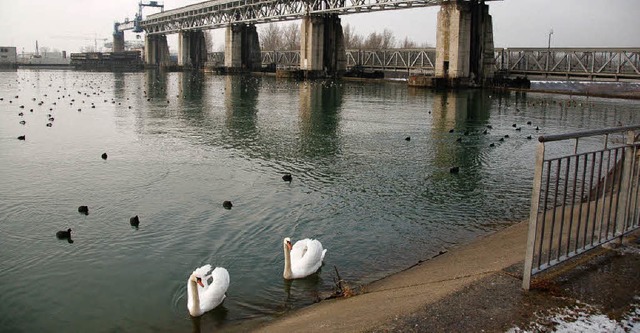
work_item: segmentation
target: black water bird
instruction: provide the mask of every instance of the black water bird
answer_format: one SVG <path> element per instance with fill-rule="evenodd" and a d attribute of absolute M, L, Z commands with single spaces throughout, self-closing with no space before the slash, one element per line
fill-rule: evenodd
<path fill-rule="evenodd" d="M 488 146 L 490 147 L 494 147 L 495 145 L 496 144 L 492 143 Z"/>
<path fill-rule="evenodd" d="M 504 138 L 500 138 L 499 141 L 503 142 L 504 140 Z"/>
<path fill-rule="evenodd" d="M 450 129 L 449 132 L 449 133 L 453 133 L 454 131 L 454 129 Z"/>
<path fill-rule="evenodd" d="M 453 167 L 452 166 L 449 170 L 449 172 L 455 174 L 459 173 L 459 167 L 457 166 Z"/>
<path fill-rule="evenodd" d="M 64 230 L 58 231 L 56 233 L 56 237 L 61 240 L 64 239 L 68 240 L 69 243 L 73 243 L 73 241 L 71 238 L 71 231 L 72 231 L 69 227 L 65 232 Z"/>
<path fill-rule="evenodd" d="M 138 215 L 135 216 L 130 218 L 130 225 L 136 228 L 138 228 L 140 223 Z"/>
<path fill-rule="evenodd" d="M 514 130 L 518 131 L 521 131 L 521 127 L 518 127 Z"/>
<path fill-rule="evenodd" d="M 52 123 L 47 123 L 46 126 L 48 127 L 52 127 Z"/>
<path fill-rule="evenodd" d="M 409 136 L 405 138 L 406 141 L 410 141 L 411 140 L 411 136 L 410 138 Z"/>
<path fill-rule="evenodd" d="M 461 142 L 462 141 L 462 137 L 458 137 L 456 140 L 456 142 Z"/>
<path fill-rule="evenodd" d="M 88 215 L 89 213 L 88 206 L 83 205 L 78 207 L 78 212 L 83 214 Z"/>
<path fill-rule="evenodd" d="M 25 114 L 22 112 L 21 112 L 17 115 L 22 116 Z"/>
<path fill-rule="evenodd" d="M 538 125 L 537 127 L 536 125 L 536 131 L 540 130 L 539 129 Z"/>
<path fill-rule="evenodd" d="M 231 209 L 233 205 L 231 201 L 224 201 L 223 203 L 223 207 L 226 209 Z"/>
<path fill-rule="evenodd" d="M 66 239 L 71 237 L 71 233 L 72 229 L 71 230 L 70 228 L 65 231 L 64 230 L 60 231 L 57 231 L 56 236 L 57 238 L 62 239 Z"/>
<path fill-rule="evenodd" d="M 507 135 L 504 135 L 504 138 L 509 138 L 509 137 L 508 133 Z"/>
<path fill-rule="evenodd" d="M 23 120 L 19 122 L 20 124 L 25 125 L 26 123 L 27 122 Z"/>
<path fill-rule="evenodd" d="M 532 138 L 532 136 L 530 135 L 526 137 L 528 138 L 526 139 L 531 140 Z"/>
<path fill-rule="evenodd" d="M 102 154 L 101 157 L 103 160 L 106 160 L 107 158 L 108 157 L 106 152 Z"/>
<path fill-rule="evenodd" d="M 292 180 L 292 175 L 289 173 L 288 173 L 284 175 L 283 174 L 282 178 L 284 181 L 291 182 Z"/>
<path fill-rule="evenodd" d="M 26 140 L 26 136 L 24 135 L 20 135 L 22 136 L 18 136 L 17 139 L 20 140 Z"/>
<path fill-rule="evenodd" d="M 527 121 L 526 125 L 527 124 L 528 125 L 532 125 L 532 122 L 531 121 Z"/>

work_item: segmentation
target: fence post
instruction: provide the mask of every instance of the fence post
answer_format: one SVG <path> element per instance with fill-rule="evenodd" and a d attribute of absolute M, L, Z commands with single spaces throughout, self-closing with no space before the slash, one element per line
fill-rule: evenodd
<path fill-rule="evenodd" d="M 631 130 L 627 132 L 626 145 L 623 157 L 624 159 L 623 168 L 621 176 L 620 188 L 618 194 L 618 200 L 621 204 L 617 211 L 615 233 L 617 235 L 622 235 L 627 224 L 629 206 L 631 198 L 630 194 L 633 169 L 633 162 L 635 158 L 634 153 L 635 131 Z M 620 197 L 623 199 L 620 201 Z"/>
<path fill-rule="evenodd" d="M 536 235 L 541 186 L 545 148 L 544 142 L 539 142 L 536 151 L 536 157 L 534 173 L 533 185 L 529 218 L 528 236 L 523 275 L 523 281 L 522 288 L 526 290 L 530 290 L 532 268 L 533 266 L 533 258 L 535 250 Z M 544 215 L 546 212 L 542 212 Z"/>

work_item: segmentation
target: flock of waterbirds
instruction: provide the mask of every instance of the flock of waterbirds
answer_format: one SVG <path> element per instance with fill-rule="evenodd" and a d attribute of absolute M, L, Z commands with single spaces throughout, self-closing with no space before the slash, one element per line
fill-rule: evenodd
<path fill-rule="evenodd" d="M 73 106 L 77 104 L 88 105 L 93 109 L 97 108 L 95 102 L 91 102 L 87 103 L 86 99 L 93 98 L 105 94 L 105 91 L 99 88 L 100 82 L 94 81 L 90 81 L 77 84 L 83 88 L 73 93 L 67 92 L 67 88 L 62 86 L 55 88 L 49 83 L 49 88 L 55 89 L 59 96 L 54 97 L 47 94 L 39 97 L 26 98 L 27 102 L 21 105 L 22 98 L 18 95 L 6 99 L 9 104 L 18 105 L 20 119 L 19 124 L 26 125 L 25 112 L 34 113 L 34 109 L 41 108 L 47 108 L 46 103 L 50 105 L 46 114 L 46 127 L 52 127 L 55 120 L 53 113 L 58 108 L 62 106 L 64 100 L 68 101 L 69 106 Z M 456 142 L 460 143 L 464 142 L 464 137 L 472 135 L 488 135 L 493 128 L 493 125 L 486 125 L 485 129 L 481 131 L 475 130 L 460 130 L 450 129 L 448 133 L 457 134 L 461 134 L 456 138 Z M 571 98 L 565 102 L 553 100 L 542 100 L 538 105 L 557 105 L 561 107 L 574 107 L 578 106 L 577 102 Z M 56 233 L 58 238 L 68 240 L 71 244 L 71 229 Z M 510 138 L 509 134 L 505 134 L 498 139 L 497 142 L 491 142 L 488 147 L 494 147 L 499 143 L 505 142 L 505 140 Z M 138 215 L 130 218 L 130 225 L 136 228 L 141 224 Z M 531 121 L 526 121 L 526 129 L 534 129 L 536 133 L 540 130 L 539 126 L 534 126 Z M 115 98 L 109 99 L 103 99 L 103 103 L 122 105 L 122 102 L 118 102 Z M 231 209 L 233 205 L 232 201 L 226 200 L 221 205 L 226 209 Z M 77 211 L 88 216 L 88 206 L 80 206 Z M 521 132 L 525 125 L 519 125 L 514 123 L 512 126 L 516 132 Z M 460 166 L 451 166 L 449 172 L 455 174 L 460 172 Z M 287 173 L 281 178 L 287 182 L 291 182 L 292 178 L 291 173 Z M 23 141 L 27 140 L 26 133 L 16 138 Z M 101 154 L 102 160 L 107 160 L 108 156 L 106 152 Z M 151 100 L 146 91 L 142 91 L 147 101 Z M 529 102 L 527 106 L 536 106 L 536 102 Z M 528 141 L 533 138 L 531 134 L 525 137 Z M 83 111 L 82 107 L 74 107 L 79 112 Z M 4 102 L 6 98 L 0 96 L 0 102 Z M 411 137 L 407 136 L 405 141 L 411 141 Z M 520 112 L 519 108 L 515 108 L 516 112 Z M 57 98 L 51 103 L 51 98 Z M 29 105 L 26 103 L 34 103 L 35 105 Z M 87 89 L 91 92 L 82 91 Z M 75 88 L 76 83 L 72 84 Z M 165 102 L 170 103 L 169 99 Z M 129 110 L 133 107 L 128 106 Z M 33 84 L 34 89 L 37 86 Z M 74 95 L 77 95 L 78 101 Z"/>
<path fill-rule="evenodd" d="M 217 267 L 212 270 L 210 265 L 205 265 L 195 270 L 188 279 L 188 308 L 191 315 L 197 316 L 215 307 L 222 302 L 226 296 L 226 290 L 229 284 L 229 275 L 225 268 Z M 293 246 L 289 238 L 285 238 L 283 246 L 285 254 L 285 270 L 283 274 L 285 279 L 302 278 L 315 273 L 322 263 L 326 251 L 317 240 L 307 239 L 300 240 Z M 51 102 L 46 115 L 46 127 L 52 127 L 55 120 L 53 113 L 58 105 L 58 101 L 67 100 L 71 107 L 78 103 L 87 105 L 85 100 L 76 100 L 71 93 L 64 93 L 67 89 L 59 85 L 57 92 L 62 94 L 58 96 L 56 101 Z M 27 107 L 29 113 L 34 113 L 34 109 L 45 108 L 45 100 L 52 98 L 45 94 L 40 99 L 33 97 L 29 100 L 37 104 L 32 108 L 25 103 L 18 106 L 20 110 L 17 114 L 21 118 L 18 124 L 26 126 L 25 114 Z M 456 138 L 456 142 L 463 143 L 465 136 L 476 135 L 488 135 L 493 129 L 492 125 L 486 125 L 485 129 L 481 131 L 460 130 L 450 129 L 449 134 L 462 134 Z M 106 92 L 98 88 L 99 82 L 90 82 L 85 84 L 83 88 L 93 89 L 91 93 L 83 92 L 82 89 L 77 91 L 77 95 L 87 98 L 98 96 Z M 514 123 L 511 127 L 517 132 L 521 132 L 524 126 L 526 130 L 539 132 L 540 128 L 527 120 L 526 125 L 519 125 Z M 56 238 L 73 243 L 71 228 L 55 232 Z M 140 225 L 140 217 L 136 215 L 129 218 L 129 223 L 132 228 L 138 229 Z M 78 208 L 78 213 L 89 216 L 89 207 L 81 204 Z M 494 147 L 498 142 L 503 142 L 511 136 L 507 134 L 502 136 L 495 142 L 490 143 L 489 147 Z M 206 304 L 195 304 L 193 299 L 198 299 L 202 302 L 206 302 L 208 297 L 212 298 L 211 294 L 215 294 L 216 300 L 211 300 Z M 282 177 L 283 181 L 291 183 L 294 177 L 289 173 L 285 173 Z M 20 95 L 16 95 L 7 102 L 17 105 L 21 99 Z M 225 200 L 222 204 L 224 209 L 232 209 L 233 203 L 229 200 Z M 460 173 L 460 166 L 452 166 L 448 171 L 453 174 Z M 104 99 L 104 103 L 123 105 L 114 99 L 110 100 Z M 570 101 L 565 104 L 560 102 L 561 106 L 576 106 L 576 101 Z M 106 161 L 110 156 L 105 152 L 101 154 L 101 158 Z M 27 140 L 26 135 L 21 135 L 16 138 L 23 141 Z M 95 102 L 90 102 L 90 108 L 96 109 Z M 309 253 L 313 253 L 314 257 L 302 258 Z M 144 95 L 147 101 L 151 99 L 144 90 Z M 408 143 L 412 138 L 408 136 L 404 138 Z M 526 139 L 531 140 L 533 135 L 527 135 Z M 4 97 L 0 97 L 0 102 L 6 101 Z M 80 112 L 84 109 L 79 107 L 76 112 Z M 303 262 L 304 258 L 308 262 Z"/>
<path fill-rule="evenodd" d="M 7 98 L 0 96 L 0 102 L 7 102 L 11 105 L 16 105 L 19 110 L 18 115 L 20 125 L 26 126 L 25 114 L 27 107 L 29 113 L 37 112 L 37 109 L 48 108 L 46 115 L 47 122 L 45 127 L 53 127 L 53 123 L 55 119 L 52 113 L 63 106 L 63 101 L 68 100 L 70 108 L 76 104 L 87 104 L 87 99 L 105 94 L 105 91 L 99 88 L 100 82 L 94 80 L 77 84 L 83 88 L 73 93 L 67 92 L 67 87 L 60 86 L 54 89 L 50 83 L 48 87 L 56 90 L 59 95 L 55 97 L 45 93 L 40 98 L 36 97 L 27 98 L 24 104 L 19 103 L 24 99 L 20 95 L 16 95 L 11 98 Z M 72 229 L 56 231 L 56 237 L 62 240 L 66 240 L 70 243 L 74 242 L 71 236 Z M 139 216 L 136 215 L 130 218 L 130 224 L 133 228 L 138 229 L 140 224 Z M 89 215 L 89 207 L 85 205 L 78 206 L 78 213 L 85 215 Z M 281 178 L 286 182 L 292 183 L 292 175 L 289 173 L 285 173 Z M 225 200 L 222 205 L 224 209 L 230 209 L 234 206 L 231 201 Z M 117 102 L 114 97 L 110 100 L 104 98 L 103 102 L 113 104 L 122 105 L 122 102 Z M 28 84 L 30 81 L 24 78 L 17 80 L 17 84 Z M 21 141 L 27 141 L 26 133 L 16 138 Z M 101 154 L 101 158 L 106 161 L 109 155 L 105 152 Z M 143 91 L 144 96 L 147 101 L 151 101 L 151 97 L 147 96 L 147 92 Z M 95 109 L 96 103 L 89 101 L 90 108 Z M 82 107 L 78 107 L 76 112 L 83 112 Z M 37 87 L 35 83 L 31 83 L 33 88 Z M 52 102 L 48 102 L 52 98 L 57 98 Z M 92 92 L 82 91 L 88 89 Z M 170 99 L 165 101 L 170 104 Z M 74 95 L 78 95 L 78 101 Z M 27 105 L 32 102 L 35 105 Z M 129 110 L 133 106 L 128 106 Z"/>
<path fill-rule="evenodd" d="M 51 102 L 46 115 L 47 120 L 46 127 L 52 127 L 55 119 L 52 113 L 58 105 L 58 101 L 68 100 L 70 107 L 77 103 L 86 104 L 86 100 L 76 100 L 71 93 L 66 93 L 67 88 L 62 86 L 58 86 L 56 92 L 61 94 L 56 101 Z M 493 125 L 486 125 L 485 129 L 481 131 L 468 129 L 462 130 L 450 129 L 448 133 L 455 134 L 461 134 L 456 138 L 456 142 L 460 143 L 464 143 L 464 137 L 472 135 L 488 135 L 493 128 Z M 75 93 L 81 97 L 88 98 L 99 96 L 106 92 L 98 88 L 100 82 L 90 81 L 81 86 L 92 90 L 90 93 L 79 90 Z M 558 102 L 554 100 L 549 101 L 545 100 L 539 103 L 548 105 L 552 104 L 556 104 L 561 107 L 577 107 L 576 100 L 570 99 L 565 102 Z M 43 94 L 40 99 L 33 97 L 29 100 L 36 103 L 35 108 L 39 108 L 45 107 L 46 100 L 51 98 L 47 94 Z M 71 228 L 66 231 L 61 231 L 56 234 L 60 239 L 65 239 L 72 243 L 71 236 Z M 503 142 L 511 137 L 508 133 L 498 138 L 497 142 L 491 142 L 488 147 L 494 147 L 499 143 Z M 138 228 L 140 222 L 138 215 L 130 218 L 131 227 Z M 540 130 L 539 126 L 534 126 L 530 120 L 526 122 L 527 129 L 533 129 L 536 133 Z M 18 124 L 26 125 L 26 119 L 24 121 L 25 111 L 21 111 L 17 114 L 21 119 Z M 225 200 L 222 205 L 224 209 L 232 209 L 233 204 L 230 200 Z M 7 99 L 10 104 L 14 103 L 19 104 L 20 98 L 19 94 L 14 96 L 15 97 Z M 453 166 L 449 168 L 449 173 L 456 174 L 460 172 L 460 166 Z M 515 123 L 511 125 L 516 132 L 521 132 L 525 125 L 519 125 Z M 79 206 L 78 211 L 83 214 L 88 215 L 88 206 Z M 122 105 L 122 102 L 118 102 L 113 98 L 110 100 L 104 98 L 103 102 L 113 104 Z M 282 176 L 283 181 L 292 182 L 292 177 L 290 173 L 287 173 Z M 16 138 L 23 141 L 27 140 L 26 135 L 21 135 Z M 147 101 L 151 100 L 146 91 L 142 91 Z M 27 105 L 21 104 L 17 107 L 21 110 L 25 110 Z M 107 160 L 108 156 L 106 152 L 101 155 L 102 160 Z M 90 102 L 90 108 L 96 108 L 95 102 Z M 29 107 L 28 112 L 33 113 L 35 107 Z M 533 138 L 531 134 L 525 137 L 528 141 Z M 405 141 L 411 141 L 411 136 L 406 136 Z M 4 101 L 5 97 L 0 97 L 0 102 Z M 535 102 L 531 102 L 529 106 L 535 106 Z M 82 108 L 77 108 L 78 113 L 82 111 Z M 521 112 L 517 107 L 515 112 Z M 133 107 L 128 106 L 129 110 Z M 171 103 L 168 99 L 166 102 Z"/>

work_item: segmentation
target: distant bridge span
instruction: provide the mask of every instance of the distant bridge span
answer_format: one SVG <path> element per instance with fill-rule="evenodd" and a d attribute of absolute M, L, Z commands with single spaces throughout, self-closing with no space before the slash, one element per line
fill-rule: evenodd
<path fill-rule="evenodd" d="M 616 80 L 625 79 L 640 80 L 640 48 L 495 48 L 494 53 L 496 71 L 503 71 L 511 75 L 535 77 L 573 78 L 594 79 L 611 79 Z M 397 71 L 397 72 L 433 74 L 435 70 L 436 56 L 436 48 L 417 48 L 413 49 L 384 49 L 378 50 L 346 49 L 346 68 L 352 68 L 359 65 L 366 70 Z M 300 61 L 300 51 L 261 51 L 262 66 L 274 64 L 282 68 L 298 68 Z M 224 52 L 215 52 L 208 55 L 208 60 L 212 65 L 224 63 Z"/>

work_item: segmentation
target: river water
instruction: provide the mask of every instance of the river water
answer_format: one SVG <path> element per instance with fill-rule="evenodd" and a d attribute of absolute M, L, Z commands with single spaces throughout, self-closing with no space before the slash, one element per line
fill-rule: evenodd
<path fill-rule="evenodd" d="M 186 73 L 98 73 L 55 70 L 22 70 L 0 73 L 0 319 L 2 332 L 208 331 L 251 320 L 269 318 L 312 303 L 333 291 L 335 270 L 353 286 L 362 285 L 408 267 L 452 247 L 527 218 L 537 135 L 640 123 L 640 105 L 636 101 L 488 91 L 438 92 L 410 89 L 404 84 L 336 81 L 298 82 L 265 77 L 194 75 Z M 206 263 L 227 268 L 232 280 L 224 306 L 191 320 L 186 309 L 186 280 L 194 269 Z M 311 237 L 319 239 L 328 250 L 323 268 L 313 277 L 288 283 L 282 279 L 283 262 L 282 239 L 288 236 L 297 239 Z M 71 227 L 74 243 L 56 239 L 55 232 Z M 139 229 L 130 227 L 129 217 L 140 216 Z M 81 204 L 90 207 L 88 216 L 76 211 Z M 225 199 L 234 202 L 230 211 L 221 205 Z M 293 175 L 291 184 L 281 179 L 285 172 Z M 461 169 L 457 175 L 448 171 L 453 165 Z"/>

